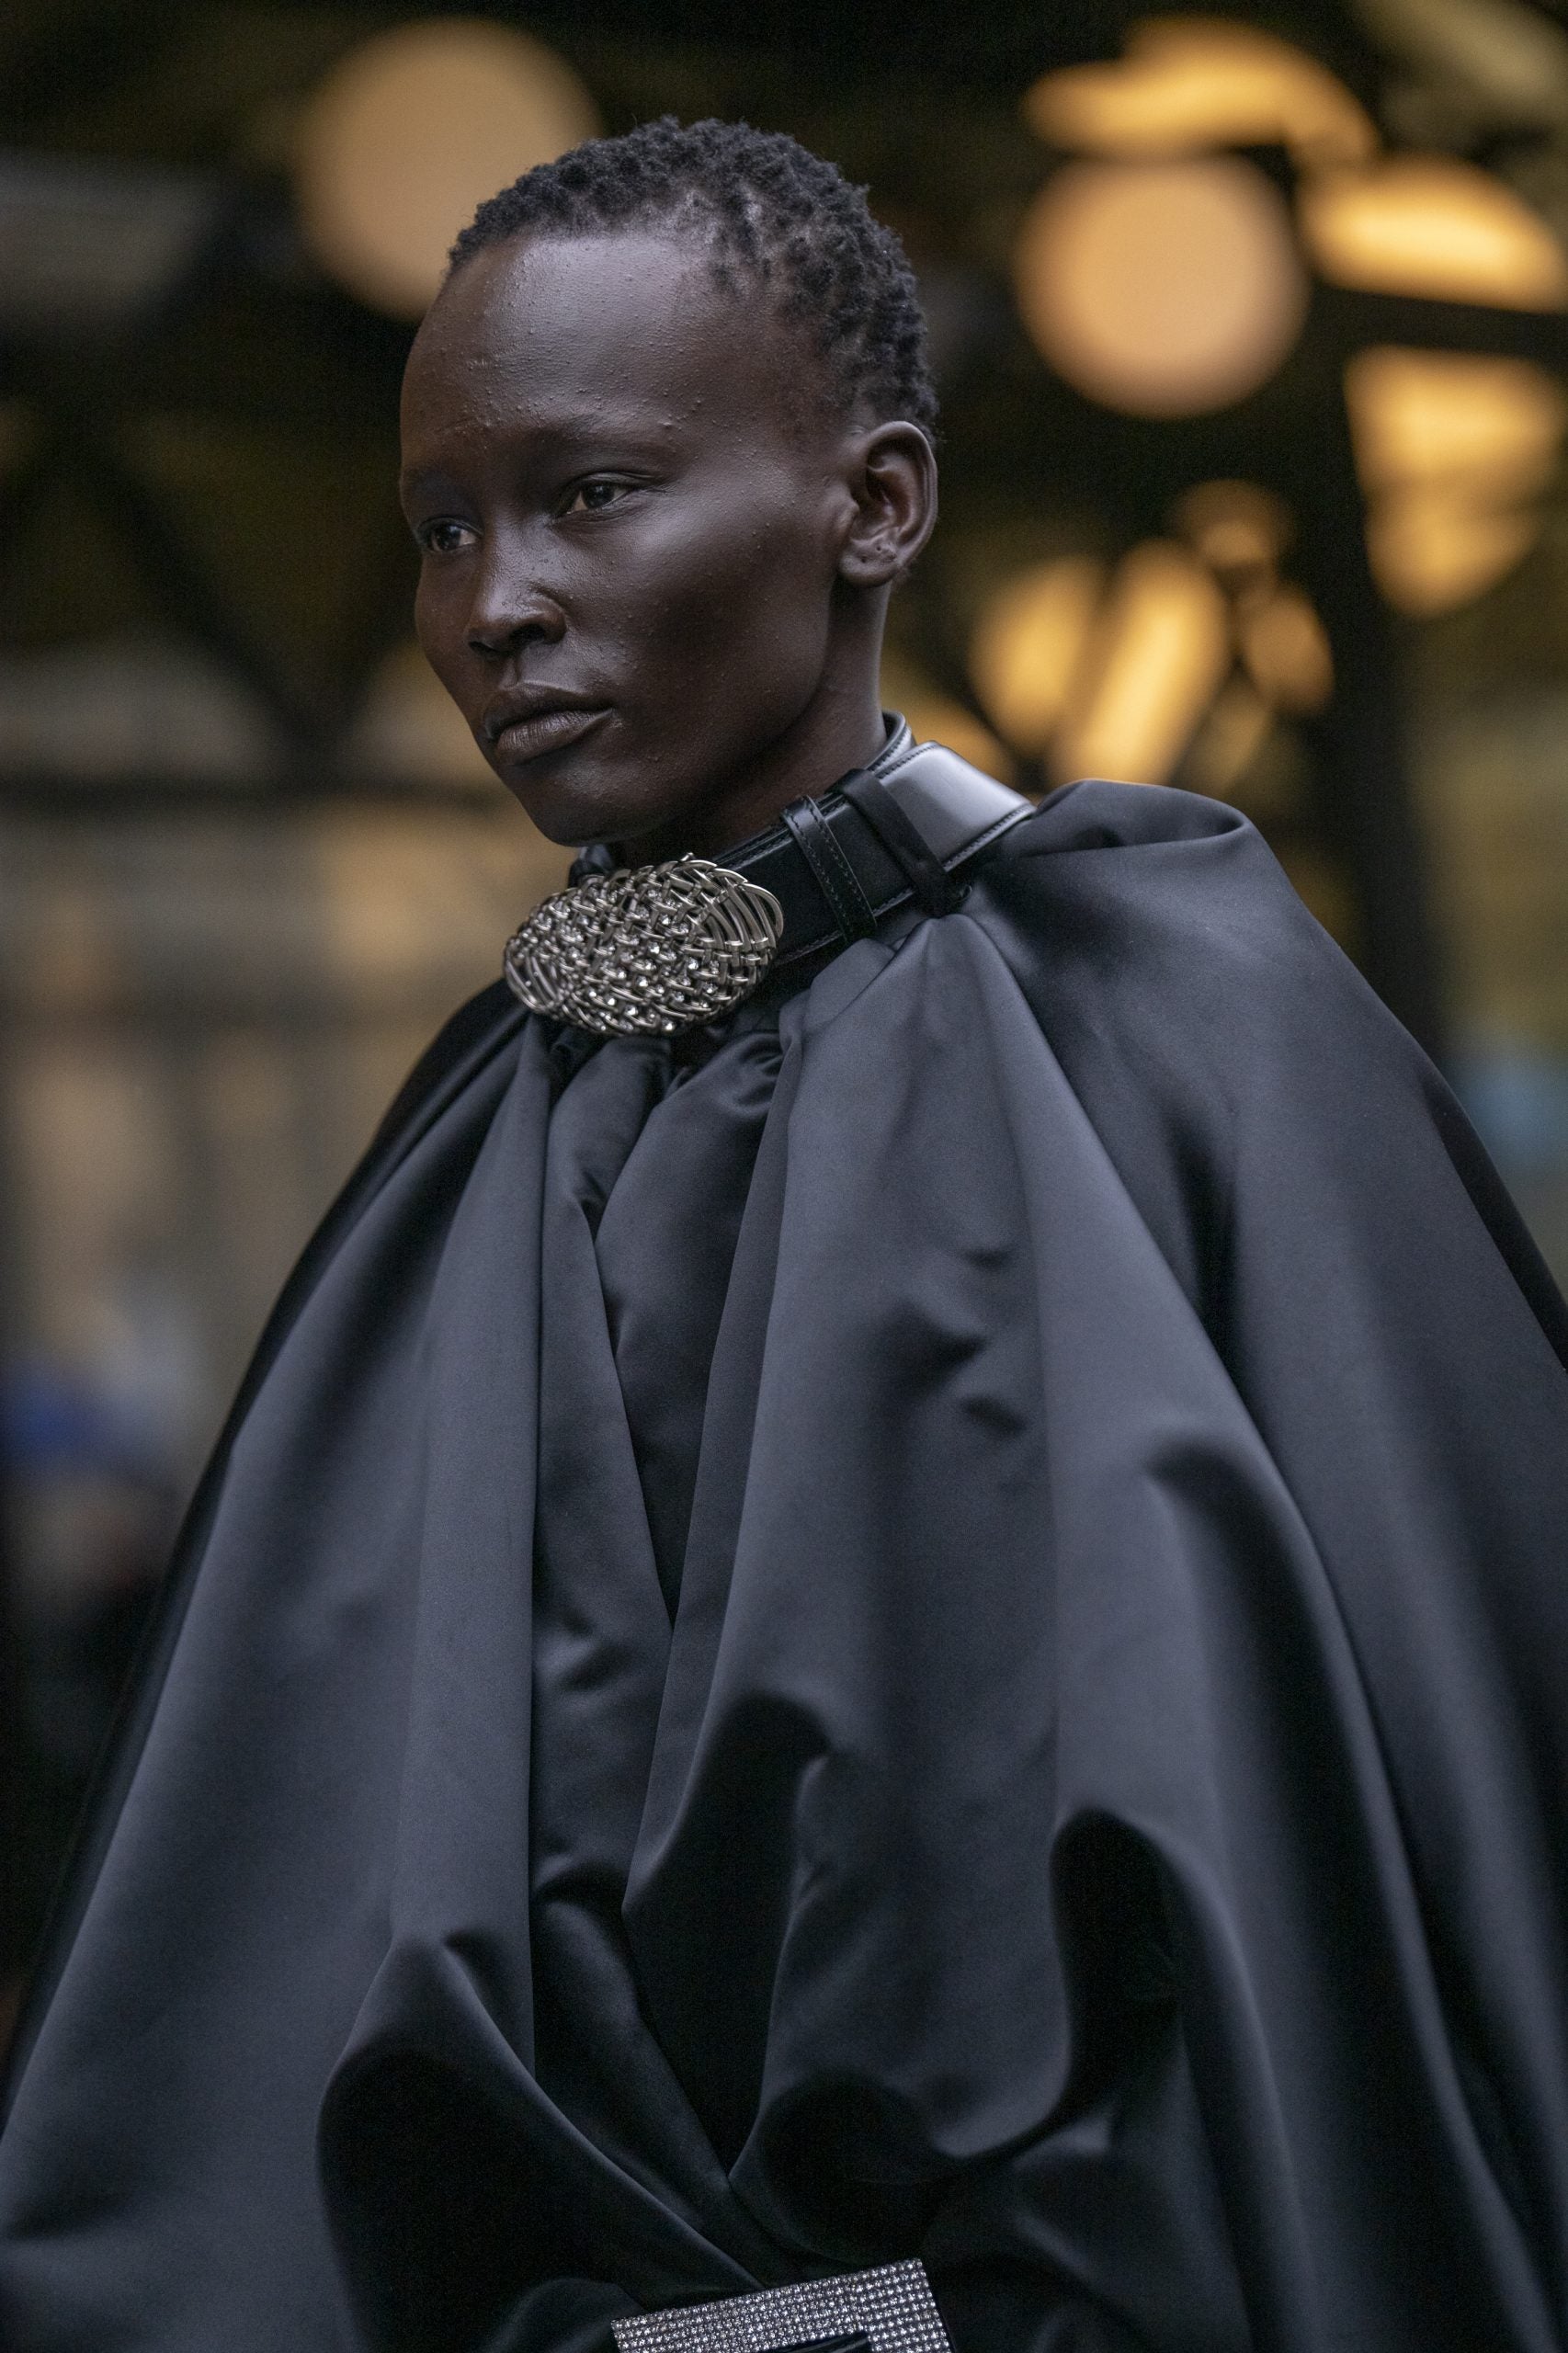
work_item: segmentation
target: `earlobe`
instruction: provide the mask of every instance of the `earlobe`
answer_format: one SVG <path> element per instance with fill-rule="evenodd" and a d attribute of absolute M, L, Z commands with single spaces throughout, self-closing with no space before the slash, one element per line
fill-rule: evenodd
<path fill-rule="evenodd" d="M 840 555 L 839 574 L 853 586 L 870 588 L 892 585 L 913 565 L 930 536 L 937 516 L 937 468 L 931 443 L 921 427 L 904 421 L 879 426 L 863 436 L 854 454 L 855 517 Z"/>

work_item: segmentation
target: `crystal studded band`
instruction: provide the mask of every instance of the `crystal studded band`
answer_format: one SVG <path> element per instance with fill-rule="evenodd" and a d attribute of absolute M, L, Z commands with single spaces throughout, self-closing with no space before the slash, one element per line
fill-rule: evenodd
<path fill-rule="evenodd" d="M 618 2353 L 775 2353 L 835 2338 L 864 2335 L 875 2353 L 952 2353 L 922 2264 L 913 2259 L 842 2276 L 791 2284 L 755 2293 L 618 2320 L 612 2325 Z"/>
<path fill-rule="evenodd" d="M 690 855 L 664 863 L 593 876 L 542 901 L 506 945 L 503 967 L 509 987 L 526 1006 L 599 1034 L 675 1034 L 727 1013 L 753 991 L 774 961 L 784 926 L 783 910 L 772 893 L 730 870 Z"/>

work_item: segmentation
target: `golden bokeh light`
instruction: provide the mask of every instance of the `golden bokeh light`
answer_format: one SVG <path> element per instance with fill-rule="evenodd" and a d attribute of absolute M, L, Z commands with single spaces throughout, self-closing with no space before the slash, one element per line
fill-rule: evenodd
<path fill-rule="evenodd" d="M 1334 282 L 1369 290 L 1528 310 L 1554 310 L 1568 304 L 1568 258 L 1546 223 L 1498 179 L 1474 166 L 1445 157 L 1398 155 L 1362 170 L 1338 172 L 1303 182 L 1298 199 L 1302 237 L 1318 269 Z"/>
<path fill-rule="evenodd" d="M 1359 475 L 1369 489 L 1461 475 L 1500 495 L 1527 495 L 1546 487 L 1553 473 L 1568 413 L 1563 390 L 1545 369 L 1521 359 L 1376 346 L 1356 355 L 1347 365 L 1346 383 Z"/>
<path fill-rule="evenodd" d="M 1528 511 L 1500 509 L 1475 502 L 1461 490 L 1426 485 L 1376 504 L 1368 517 L 1368 553 L 1380 587 L 1392 604 L 1416 618 L 1429 618 L 1471 602 L 1516 567 L 1535 542 L 1540 526 Z"/>
<path fill-rule="evenodd" d="M 1168 417 L 1206 413 L 1240 401 L 1272 375 L 1297 338 L 1305 313 L 1307 290 L 1283 200 L 1263 173 L 1239 158 L 1216 157 L 1172 164 L 1080 164 L 1065 166 L 1049 180 L 1024 217 L 1014 256 L 1017 299 L 1027 327 L 1047 361 L 1069 382 L 1108 406 L 1136 415 Z"/>
<path fill-rule="evenodd" d="M 520 32 L 480 19 L 451 18 L 411 24 L 374 37 L 349 53 L 317 89 L 301 122 L 294 163 L 302 232 L 323 265 L 365 303 L 401 318 L 418 319 L 438 288 L 449 246 L 480 203 L 531 167 L 597 134 L 600 127 L 593 101 L 579 77 L 555 52 Z"/>
<path fill-rule="evenodd" d="M 1224 145 L 1283 144 L 1303 168 L 1361 162 L 1375 153 L 1378 136 L 1369 119 L 1345 85 L 1304 52 L 1281 40 L 1225 18 L 1155 18 L 1132 28 L 1123 61 L 1059 70 L 1039 80 L 1024 97 L 1025 119 L 1039 136 L 1055 145 L 1125 158 L 1173 155 Z"/>
<path fill-rule="evenodd" d="M 1043 754 L 1066 709 L 1104 588 L 1105 566 L 1090 557 L 1065 557 L 1030 568 L 1003 584 L 983 606 L 971 642 L 970 669 L 980 701 L 1004 737 L 1021 753 L 1035 757 Z"/>
<path fill-rule="evenodd" d="M 1300 714 L 1320 710 L 1333 691 L 1333 661 L 1326 635 L 1310 598 L 1299 588 L 1279 579 L 1278 567 L 1294 535 L 1293 520 L 1285 501 L 1260 484 L 1239 479 L 1221 479 L 1198 485 L 1176 501 L 1172 519 L 1233 599 L 1233 632 L 1246 676 L 1230 682 L 1233 724 L 1219 726 L 1217 738 L 1233 746 L 1244 742 L 1253 722 L 1244 717 L 1259 696 L 1270 710 Z"/>
<path fill-rule="evenodd" d="M 1183 768 L 1183 782 L 1187 788 L 1219 798 L 1229 798 L 1252 767 L 1276 723 L 1273 706 L 1244 674 L 1237 673 L 1226 682 L 1206 715 Z"/>
<path fill-rule="evenodd" d="M 1059 782 L 1085 772 L 1159 783 L 1179 771 L 1195 789 L 1223 793 L 1248 770 L 1280 715 L 1300 716 L 1321 710 L 1334 691 L 1334 664 L 1326 633 L 1308 596 L 1278 574 L 1278 563 L 1293 534 L 1293 519 L 1283 500 L 1256 483 L 1231 479 L 1198 484 L 1176 501 L 1172 517 L 1188 544 L 1143 541 L 1108 576 L 1105 564 L 1088 556 L 1063 556 L 1028 568 L 1003 581 L 980 608 L 970 643 L 970 669 L 980 700 L 1003 738 Z"/>
<path fill-rule="evenodd" d="M 1290 583 L 1277 583 L 1267 593 L 1243 602 L 1236 618 L 1236 640 L 1244 666 L 1256 689 L 1273 708 L 1294 714 L 1307 714 L 1323 708 L 1332 694 L 1334 676 L 1332 654 L 1324 627 L 1308 597 Z"/>
<path fill-rule="evenodd" d="M 1260 485 L 1240 479 L 1210 481 L 1183 494 L 1175 510 L 1174 520 L 1202 559 L 1222 580 L 1240 582 L 1260 572 L 1271 574 L 1292 537 L 1291 520 L 1284 501 Z"/>
<path fill-rule="evenodd" d="M 1346 369 L 1346 391 L 1359 475 L 1369 501 L 1368 544 L 1376 578 L 1392 603 L 1408 613 L 1428 616 L 1468 603 L 1512 569 L 1534 542 L 1540 526 L 1534 502 L 1554 476 L 1568 419 L 1568 397 L 1547 370 L 1523 360 L 1380 347 L 1355 355 Z"/>
<path fill-rule="evenodd" d="M 1159 782 L 1171 776 L 1230 667 L 1232 653 L 1225 602 L 1210 573 L 1185 549 L 1172 542 L 1148 541 L 1133 549 L 1118 567 L 1085 665 L 1074 707 L 1051 748 L 1051 770 L 1061 779 L 1087 774 L 1134 781 Z"/>

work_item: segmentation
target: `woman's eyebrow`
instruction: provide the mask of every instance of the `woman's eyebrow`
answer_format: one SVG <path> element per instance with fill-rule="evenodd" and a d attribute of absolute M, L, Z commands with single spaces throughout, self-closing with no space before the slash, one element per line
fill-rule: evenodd
<path fill-rule="evenodd" d="M 454 477 L 444 469 L 420 468 L 401 472 L 397 480 L 396 494 L 400 504 L 405 512 L 434 498 L 455 497 L 459 494 Z"/>
<path fill-rule="evenodd" d="M 503 437 L 508 446 L 499 454 L 504 471 L 514 483 L 557 475 L 564 469 L 580 470 L 586 466 L 656 460 L 668 466 L 679 448 L 678 419 L 668 416 L 636 421 L 581 415 L 541 420 L 521 435 Z M 431 496 L 460 496 L 462 473 L 448 464 L 409 466 L 398 477 L 398 495 L 404 504 Z"/>
<path fill-rule="evenodd" d="M 631 409 L 608 398 L 535 411 L 525 425 L 518 421 L 512 429 L 520 450 L 546 455 L 562 449 L 576 449 L 594 444 L 666 446 L 682 421 L 670 402 L 651 406 L 640 403 Z"/>

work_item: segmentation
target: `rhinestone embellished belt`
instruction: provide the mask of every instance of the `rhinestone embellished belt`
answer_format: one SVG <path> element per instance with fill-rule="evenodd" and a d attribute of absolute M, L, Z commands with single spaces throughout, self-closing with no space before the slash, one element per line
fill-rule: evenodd
<path fill-rule="evenodd" d="M 790 2353 L 808 2346 L 816 2353 L 952 2353 L 922 2264 L 913 2259 L 854 2273 L 614 2321 L 612 2329 L 619 2353 Z"/>
<path fill-rule="evenodd" d="M 577 862 L 573 886 L 544 900 L 507 943 L 504 968 L 508 984 L 525 1006 L 599 1034 L 673 1034 L 722 1016 L 751 993 L 769 971 L 870 934 L 890 912 L 913 899 L 933 915 L 948 913 L 964 895 L 959 870 L 1030 811 L 1031 804 L 937 745 L 916 746 L 901 721 L 877 761 L 843 779 L 819 801 L 808 797 L 790 805 L 778 824 L 733 850 L 722 866 L 693 858 L 618 870 L 607 852 L 591 851 Z"/>

